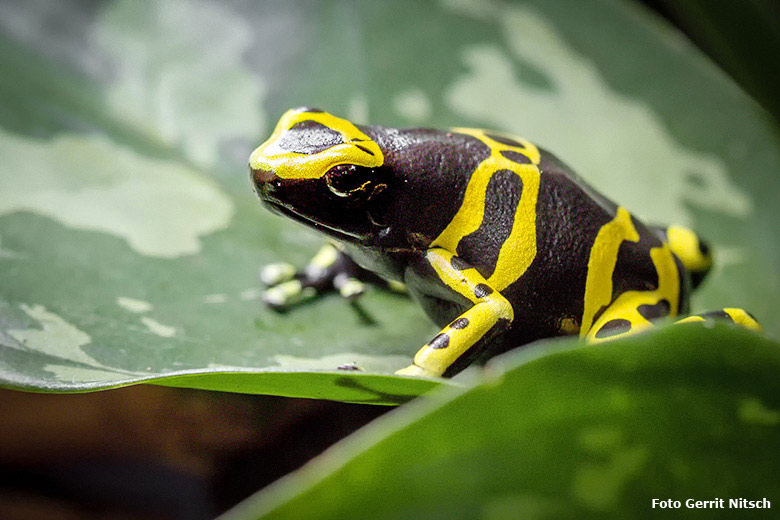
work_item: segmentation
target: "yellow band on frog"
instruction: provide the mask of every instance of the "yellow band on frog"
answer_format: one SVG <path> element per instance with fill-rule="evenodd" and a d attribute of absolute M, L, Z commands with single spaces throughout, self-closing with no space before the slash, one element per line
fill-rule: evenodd
<path fill-rule="evenodd" d="M 278 177 L 288 179 L 307 179 L 320 178 L 336 165 L 347 164 L 371 168 L 381 166 L 384 162 L 384 156 L 378 145 L 351 122 L 324 112 L 312 112 L 296 110 L 290 110 L 283 115 L 269 139 L 252 152 L 249 163 L 250 168 L 272 172 Z M 316 153 L 306 154 L 282 149 L 278 144 L 283 135 L 295 125 L 305 121 L 313 121 L 341 134 L 343 141 Z"/>
<path fill-rule="evenodd" d="M 685 227 L 672 225 L 666 229 L 667 237 L 669 246 L 672 251 L 682 262 L 689 271 L 695 272 L 706 271 L 712 266 L 712 259 L 711 254 L 703 252 L 699 238 L 693 231 Z"/>

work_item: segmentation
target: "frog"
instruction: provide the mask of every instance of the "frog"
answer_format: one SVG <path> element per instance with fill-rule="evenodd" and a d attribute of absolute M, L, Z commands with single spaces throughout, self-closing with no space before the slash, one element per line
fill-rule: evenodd
<path fill-rule="evenodd" d="M 627 209 L 601 194 L 555 155 L 525 139 L 502 132 L 471 128 L 402 128 L 358 124 L 316 108 L 302 107 L 284 112 L 269 138 L 252 152 L 249 161 L 250 181 L 266 208 L 323 233 L 329 240 L 306 267 L 300 270 L 285 262 L 270 264 L 261 271 L 261 279 L 268 287 L 262 298 L 272 308 L 282 310 L 333 290 L 354 303 L 371 283 L 409 294 L 441 330 L 419 349 L 408 366 L 395 373 L 403 376 L 448 378 L 474 363 L 544 338 L 576 335 L 593 344 L 639 333 L 661 320 L 689 314 L 691 292 L 701 284 L 714 262 L 709 245 L 687 226 L 646 224 Z M 678 318 L 677 323 L 726 320 L 754 330 L 762 330 L 755 317 L 738 307 Z"/>

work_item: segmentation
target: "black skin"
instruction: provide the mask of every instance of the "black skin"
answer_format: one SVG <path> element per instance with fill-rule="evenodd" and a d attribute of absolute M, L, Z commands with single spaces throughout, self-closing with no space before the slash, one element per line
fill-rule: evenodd
<path fill-rule="evenodd" d="M 268 208 L 312 227 L 339 241 L 354 260 L 368 271 L 405 283 L 408 291 L 438 325 L 444 327 L 473 304 L 441 283 L 424 257 L 431 243 L 448 225 L 460 207 L 472 172 L 491 151 L 479 140 L 466 134 L 428 129 L 399 129 L 376 126 L 357 126 L 380 146 L 385 162 L 378 168 L 339 167 L 318 178 L 298 180 L 280 178 L 268 171 L 252 171 L 251 177 L 256 191 Z M 511 324 L 500 324 L 447 371 L 453 373 L 475 358 L 492 355 L 536 339 L 565 334 L 561 324 L 568 320 L 578 321 L 582 315 L 589 249 L 600 227 L 614 218 L 617 206 L 584 183 L 579 177 L 551 154 L 543 150 L 539 168 L 542 174 L 536 211 L 537 255 L 523 276 L 500 292 L 513 305 L 514 319 Z M 497 258 L 503 236 L 508 236 L 514 213 L 506 208 L 507 200 L 518 199 L 522 186 L 505 183 L 496 175 L 496 185 L 488 187 L 487 206 L 496 208 L 486 215 L 482 228 L 459 243 L 457 257 L 467 266 L 474 266 L 486 279 L 492 271 L 491 259 Z M 649 256 L 650 248 L 661 246 L 660 229 L 650 229 L 634 218 L 633 223 L 641 238 L 638 243 L 623 243 L 615 271 L 615 291 L 647 290 L 659 282 Z M 686 309 L 691 276 L 677 260 L 682 283 L 680 309 Z M 310 147 L 323 140 L 309 131 L 301 133 L 297 146 Z M 344 191 L 361 186 L 352 196 L 337 196 L 331 188 L 335 184 Z"/>

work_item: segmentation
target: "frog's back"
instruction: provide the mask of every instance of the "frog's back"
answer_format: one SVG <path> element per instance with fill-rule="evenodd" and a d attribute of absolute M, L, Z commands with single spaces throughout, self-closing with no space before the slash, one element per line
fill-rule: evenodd
<path fill-rule="evenodd" d="M 681 262 L 669 252 L 660 235 L 627 211 L 593 189 L 551 153 L 540 149 L 540 180 L 536 211 L 536 256 L 525 272 L 502 292 L 515 308 L 516 319 L 511 332 L 515 344 L 555 335 L 586 332 L 597 322 L 603 312 L 623 294 L 657 292 L 651 299 L 661 303 L 646 317 L 654 319 L 686 308 L 688 300 L 687 274 Z M 664 287 L 660 288 L 659 263 L 665 279 Z"/>
<path fill-rule="evenodd" d="M 598 323 L 609 307 L 625 295 L 633 295 L 630 305 L 621 300 L 618 307 L 634 305 L 641 309 L 630 321 L 638 325 L 666 315 L 674 315 L 688 307 L 688 274 L 656 229 L 650 229 L 629 213 L 589 186 L 555 156 L 524 139 L 478 129 L 458 128 L 451 131 L 375 129 L 371 132 L 386 139 L 386 159 L 395 171 L 414 172 L 403 175 L 405 196 L 400 202 L 406 230 L 423 237 L 423 246 L 453 253 L 455 263 L 474 267 L 492 289 L 499 291 L 513 306 L 514 319 L 507 337 L 509 346 L 559 334 L 588 333 L 594 325 L 617 325 L 610 320 Z M 427 309 L 442 325 L 452 319 L 458 309 Z"/>
<path fill-rule="evenodd" d="M 587 332 L 599 319 L 604 311 L 624 293 L 642 293 L 653 310 L 650 319 L 676 313 L 687 305 L 687 288 L 684 269 L 656 232 L 583 182 L 576 174 L 553 155 L 522 139 L 470 129 L 457 129 L 485 143 L 491 153 L 470 172 L 457 211 L 432 245 L 451 251 L 460 259 L 471 265 L 512 304 L 515 317 L 507 338 L 509 346 L 555 335 Z"/>

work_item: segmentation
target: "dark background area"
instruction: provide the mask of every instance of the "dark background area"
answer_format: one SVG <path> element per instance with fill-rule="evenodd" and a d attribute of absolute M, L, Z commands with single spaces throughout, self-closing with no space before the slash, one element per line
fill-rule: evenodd
<path fill-rule="evenodd" d="M 0 517 L 4 519 L 209 519 L 266 485 L 292 471 L 340 439 L 391 408 L 316 400 L 221 393 L 141 385 L 96 393 L 61 395 L 0 391 Z"/>
<path fill-rule="evenodd" d="M 734 79 L 737 83 L 772 115 L 776 121 L 780 121 L 780 67 L 778 63 L 780 48 L 780 3 L 776 0 L 742 0 L 737 2 L 726 0 L 643 0 L 644 4 L 681 30 L 686 36 Z"/>
<path fill-rule="evenodd" d="M 91 394 L 53 395 L 0 391 L 0 519 L 135 519 L 209 519 L 300 466 L 332 444 L 391 409 L 313 400 L 229 394 L 141 385 Z M 780 70 L 774 50 L 780 49 L 780 10 L 774 1 L 747 0 L 743 2 L 647 0 L 644 4 L 677 27 L 735 79 L 776 118 L 780 121 Z"/>

